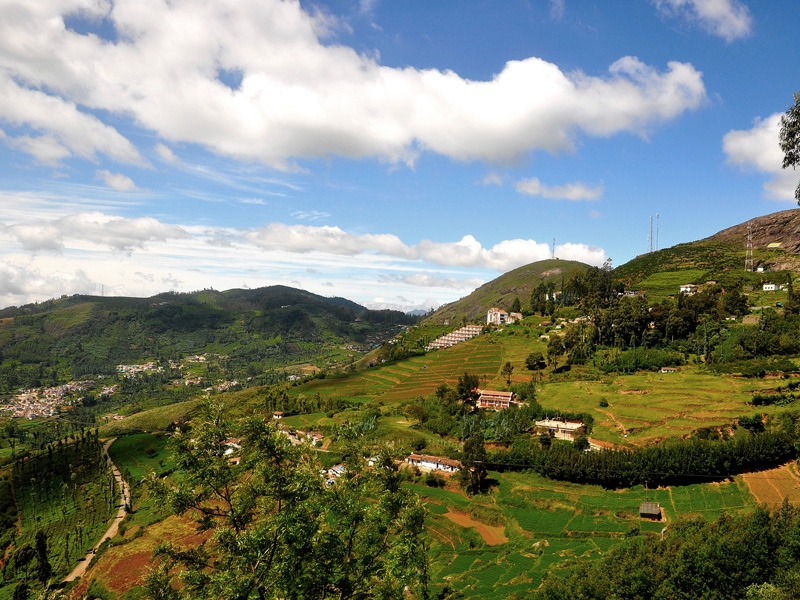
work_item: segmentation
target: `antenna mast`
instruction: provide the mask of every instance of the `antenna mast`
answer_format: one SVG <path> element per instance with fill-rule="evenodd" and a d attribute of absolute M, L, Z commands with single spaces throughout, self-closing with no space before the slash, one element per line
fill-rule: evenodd
<path fill-rule="evenodd" d="M 748 222 L 747 229 L 747 242 L 746 249 L 745 268 L 745 272 L 753 272 L 753 254 L 752 231 L 752 222 Z"/>
<path fill-rule="evenodd" d="M 659 248 L 659 220 L 660 214 L 656 212 L 656 241 L 655 246 L 656 252 Z"/>
<path fill-rule="evenodd" d="M 556 240 L 554 236 L 552 244 L 552 253 L 551 258 L 554 259 L 555 259 L 555 246 Z"/>
<path fill-rule="evenodd" d="M 648 240 L 648 253 L 652 253 L 653 251 L 653 217 L 651 214 L 650 218 L 650 222 Z"/>

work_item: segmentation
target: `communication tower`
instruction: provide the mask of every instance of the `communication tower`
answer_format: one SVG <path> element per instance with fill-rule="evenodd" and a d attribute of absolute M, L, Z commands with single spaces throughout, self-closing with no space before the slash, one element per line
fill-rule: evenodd
<path fill-rule="evenodd" d="M 748 221 L 747 230 L 747 243 L 746 247 L 745 268 L 745 272 L 753 272 L 753 254 L 752 231 L 752 223 Z"/>

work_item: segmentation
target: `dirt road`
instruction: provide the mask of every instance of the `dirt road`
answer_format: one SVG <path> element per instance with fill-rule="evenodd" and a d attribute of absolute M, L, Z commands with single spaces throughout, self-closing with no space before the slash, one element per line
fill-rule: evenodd
<path fill-rule="evenodd" d="M 123 520 L 126 514 L 126 505 L 130 498 L 130 491 L 127 483 L 123 480 L 119 471 L 115 465 L 111 463 L 112 471 L 118 487 L 120 490 L 120 501 L 117 513 L 108 529 L 95 545 L 63 581 L 70 582 L 78 578 L 83 576 L 91 560 L 102 542 L 113 537 L 117 534 L 120 522 Z M 105 442 L 103 449 L 107 457 L 109 448 L 116 438 L 112 438 Z"/>

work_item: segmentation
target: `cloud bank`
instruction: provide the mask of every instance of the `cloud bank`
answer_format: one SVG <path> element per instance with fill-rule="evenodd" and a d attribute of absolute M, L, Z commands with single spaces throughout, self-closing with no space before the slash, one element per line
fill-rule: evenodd
<path fill-rule="evenodd" d="M 253 0 L 192 2 L 159 0 L 50 0 L 46 2 L 4 2 L 0 8 L 0 119 L 25 131 L 7 132 L 8 140 L 44 163 L 57 163 L 71 156 L 95 160 L 99 155 L 121 163 L 146 163 L 132 143 L 98 114 L 131 117 L 138 126 L 160 137 L 154 151 L 167 163 L 176 160 L 168 144 L 196 143 L 219 155 L 259 162 L 278 169 L 297 169 L 296 160 L 334 155 L 354 158 L 375 157 L 388 162 L 412 164 L 421 152 L 434 152 L 456 160 L 510 161 L 530 151 L 556 152 L 572 149 L 576 134 L 605 137 L 624 131 L 644 135 L 652 126 L 700 106 L 707 96 L 701 74 L 690 64 L 670 61 L 663 71 L 629 56 L 617 60 L 601 75 L 561 71 L 556 65 L 535 57 L 511 61 L 489 81 L 468 80 L 449 70 L 384 67 L 374 58 L 331 41 L 333 18 L 319 11 L 307 13 L 297 1 Z"/>

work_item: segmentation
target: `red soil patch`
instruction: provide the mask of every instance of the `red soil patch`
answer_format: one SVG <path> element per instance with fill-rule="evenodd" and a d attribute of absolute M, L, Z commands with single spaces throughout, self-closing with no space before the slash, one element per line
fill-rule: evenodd
<path fill-rule="evenodd" d="M 475 528 L 487 544 L 491 546 L 506 543 L 509 539 L 505 536 L 504 527 L 490 526 L 474 520 L 467 514 L 452 511 L 452 509 L 443 515 L 453 522 L 464 527 L 471 527 Z"/>
<path fill-rule="evenodd" d="M 793 461 L 777 468 L 753 473 L 747 473 L 742 476 L 750 491 L 759 503 L 763 503 L 773 506 L 781 504 L 785 498 L 794 503 L 800 502 L 800 475 L 798 475 L 797 464 Z"/>
<path fill-rule="evenodd" d="M 145 529 L 138 537 L 132 538 L 132 531 L 127 531 L 125 537 L 131 540 L 108 548 L 98 560 L 70 592 L 68 597 L 74 599 L 81 598 L 86 592 L 92 580 L 98 580 L 110 591 L 120 596 L 131 588 L 142 584 L 142 579 L 151 564 L 152 551 L 167 539 L 180 548 L 198 545 L 208 538 L 210 533 L 198 534 L 194 523 L 190 519 L 172 516 Z"/>

